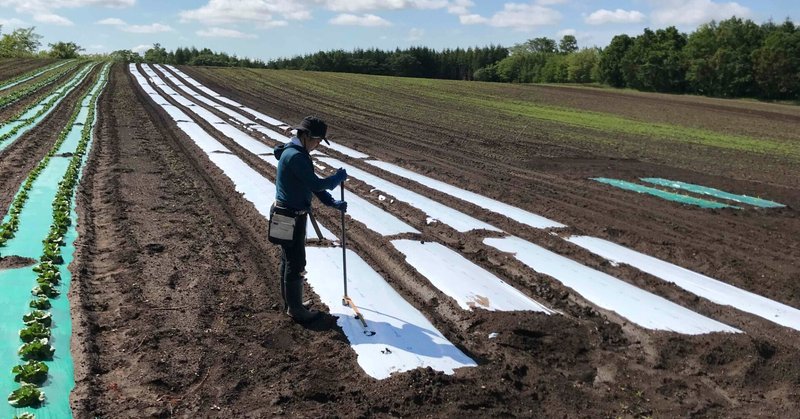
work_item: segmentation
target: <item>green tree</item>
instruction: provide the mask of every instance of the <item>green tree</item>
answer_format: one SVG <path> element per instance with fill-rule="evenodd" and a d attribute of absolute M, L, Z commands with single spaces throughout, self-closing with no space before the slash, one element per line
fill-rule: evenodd
<path fill-rule="evenodd" d="M 161 46 L 160 43 L 154 43 L 152 48 L 145 51 L 144 57 L 144 61 L 148 63 L 159 63 L 163 64 L 167 62 L 168 55 L 166 49 Z"/>
<path fill-rule="evenodd" d="M 50 50 L 48 54 L 51 58 L 66 59 L 79 58 L 79 52 L 84 51 L 84 49 L 73 42 L 57 42 L 49 44 Z"/>
<path fill-rule="evenodd" d="M 0 57 L 23 57 L 32 56 L 38 49 L 41 45 L 40 41 L 42 36 L 34 32 L 35 27 L 19 28 L 8 34 L 4 34 L 0 40 Z"/>
<path fill-rule="evenodd" d="M 764 30 L 752 21 L 733 17 L 718 24 L 713 21 L 700 27 L 688 39 L 685 51 L 688 67 L 686 72 L 690 90 L 706 95 L 730 97 L 753 96 L 757 89 L 754 77 L 752 54 L 762 45 L 764 38 Z"/>
<path fill-rule="evenodd" d="M 560 41 L 558 49 L 560 53 L 565 54 L 569 54 L 578 51 L 578 46 L 576 37 L 573 35 L 564 35 Z"/>
<path fill-rule="evenodd" d="M 557 52 L 556 41 L 552 39 L 544 37 L 531 39 L 523 43 L 516 45 L 510 49 L 512 54 L 529 53 L 553 53 Z"/>
<path fill-rule="evenodd" d="M 600 53 L 598 65 L 598 72 L 600 81 L 608 84 L 614 87 L 626 87 L 626 82 L 622 65 L 624 56 L 633 44 L 633 39 L 626 34 L 615 36 L 607 47 Z"/>
<path fill-rule="evenodd" d="M 769 28 L 771 33 L 767 36 L 762 47 L 753 52 L 753 62 L 754 78 L 758 88 L 758 96 L 769 99 L 797 99 L 800 95 L 800 30 L 789 20 L 779 27 Z"/>
<path fill-rule="evenodd" d="M 635 38 L 631 47 L 626 51 L 621 63 L 621 69 L 626 85 L 640 90 L 664 92 L 682 92 L 685 88 L 685 80 L 686 66 L 683 53 L 683 48 L 686 43 L 686 35 L 677 31 L 676 27 L 669 27 L 665 29 L 660 29 L 655 32 L 649 29 L 645 29 L 643 34 Z"/>
<path fill-rule="evenodd" d="M 567 82 L 578 83 L 590 83 L 596 80 L 597 68 L 600 56 L 600 50 L 597 48 L 586 48 L 568 55 L 565 60 L 567 77 Z"/>

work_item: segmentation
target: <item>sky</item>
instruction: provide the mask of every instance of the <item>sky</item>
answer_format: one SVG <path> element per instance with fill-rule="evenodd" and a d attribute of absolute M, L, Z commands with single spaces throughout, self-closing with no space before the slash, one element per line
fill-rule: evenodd
<path fill-rule="evenodd" d="M 800 0 L 741 0 L 734 2 L 722 0 L 538 0 L 513 2 L 482 0 L 0 0 L 0 32 L 7 33 L 16 28 L 34 26 L 43 37 L 42 46 L 58 41 L 75 42 L 89 53 L 104 53 L 127 48 L 142 53 L 157 42 L 169 50 L 182 46 L 206 47 L 240 56 L 266 60 L 306 54 L 322 50 L 368 48 L 389 49 L 425 46 L 437 49 L 494 45 L 511 46 L 536 37 L 546 37 L 558 40 L 566 34 L 575 35 L 580 47 L 605 46 L 618 34 L 639 35 L 644 28 L 658 29 L 673 26 L 689 34 L 701 23 L 737 16 L 750 19 L 760 24 L 770 19 L 779 23 L 788 18 L 800 25 Z"/>

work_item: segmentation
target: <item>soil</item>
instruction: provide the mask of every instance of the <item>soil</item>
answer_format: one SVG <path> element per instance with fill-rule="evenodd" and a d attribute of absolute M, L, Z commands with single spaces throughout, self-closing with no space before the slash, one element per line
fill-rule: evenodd
<path fill-rule="evenodd" d="M 464 311 L 410 268 L 387 241 L 353 220 L 348 224 L 348 243 L 449 339 L 480 364 L 448 375 L 423 368 L 382 380 L 371 379 L 360 368 L 344 334 L 327 314 L 306 327 L 294 323 L 280 310 L 277 249 L 265 241 L 266 221 L 233 189 L 233 185 L 140 89 L 124 65 L 116 64 L 101 99 L 95 141 L 78 194 L 79 234 L 71 292 L 76 387 L 71 398 L 75 417 L 168 417 L 371 416 L 668 417 L 793 416 L 800 408 L 800 334 L 757 317 L 711 303 L 633 269 L 613 265 L 554 236 L 381 171 L 332 151 L 330 155 L 378 174 L 517 235 L 738 328 L 746 333 L 690 336 L 644 330 L 609 312 L 598 309 L 570 290 L 480 242 L 487 232 L 460 233 L 439 223 L 426 224 L 424 214 L 405 204 L 380 201 L 368 185 L 353 180 L 352 191 L 389 211 L 422 232 L 413 238 L 441 242 L 561 313 Z M 706 174 L 701 167 L 689 170 L 532 141 L 522 154 L 516 144 L 496 145 L 488 134 L 457 144 L 464 134 L 429 119 L 399 121 L 355 103 L 337 104 L 322 97 L 310 103 L 295 87 L 272 88 L 220 83 L 212 71 L 182 69 L 220 93 L 287 122 L 296 122 L 310 112 L 326 116 L 338 142 L 369 154 L 557 220 L 570 226 L 569 231 L 605 238 L 786 303 L 800 307 L 798 217 L 799 196 L 780 179 L 769 185 Z M 585 179 L 590 176 L 664 176 L 741 191 L 761 190 L 790 207 L 776 210 L 716 211 L 693 209 L 610 189 Z M 275 169 L 234 146 L 230 149 L 261 173 L 273 179 Z M 319 220 L 329 228 L 338 225 L 334 211 L 318 208 Z"/>
<path fill-rule="evenodd" d="M 0 83 L 6 80 L 12 79 L 18 76 L 38 68 L 43 68 L 55 62 L 55 60 L 51 59 L 27 58 L 8 58 L 4 59 L 0 59 Z"/>

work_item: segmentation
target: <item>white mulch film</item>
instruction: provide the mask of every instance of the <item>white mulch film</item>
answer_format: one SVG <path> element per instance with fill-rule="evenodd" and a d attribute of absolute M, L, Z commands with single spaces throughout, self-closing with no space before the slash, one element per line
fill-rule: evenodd
<path fill-rule="evenodd" d="M 739 333 L 739 330 L 699 314 L 602 272 L 597 271 L 565 257 L 549 251 L 541 247 L 516 237 L 484 239 L 484 243 L 505 252 L 513 253 L 518 260 L 540 273 L 550 276 L 562 283 L 599 307 L 615 312 L 634 323 L 648 329 L 669 331 L 693 335 L 716 332 Z"/>
<path fill-rule="evenodd" d="M 164 67 L 168 68 L 188 82 L 193 86 L 220 101 L 241 109 L 246 112 L 265 122 L 278 127 L 285 127 L 289 125 L 253 109 L 230 100 L 205 87 L 195 80 L 187 76 L 174 67 L 156 65 L 167 77 L 171 81 L 182 90 L 206 104 L 214 107 L 239 122 L 250 127 L 249 129 L 257 131 L 270 137 L 271 139 L 285 143 L 287 139 L 285 135 L 263 126 L 235 111 L 224 107 L 205 97 L 194 92 L 181 82 L 174 76 L 165 70 Z M 368 155 L 353 149 L 331 141 L 330 145 L 322 143 L 322 147 L 335 150 L 349 157 L 360 159 L 365 159 L 370 157 Z"/>
<path fill-rule="evenodd" d="M 800 331 L 800 310 L 728 284 L 715 279 L 638 252 L 620 245 L 602 239 L 585 236 L 572 236 L 567 240 L 591 252 L 616 263 L 624 263 L 664 280 L 670 282 L 687 291 L 721 305 L 728 305 L 742 311 L 756 315 L 773 322 Z"/>
<path fill-rule="evenodd" d="M 261 215 L 268 219 L 270 206 L 274 202 L 275 188 L 274 184 L 254 170 L 238 157 L 231 154 L 215 153 L 215 151 L 231 152 L 194 122 L 178 122 L 178 127 L 188 135 L 196 145 L 208 155 L 210 160 L 221 169 L 234 184 L 236 191 L 243 194 L 244 198 L 252 203 Z M 319 226 L 324 238 L 334 241 L 339 240 L 332 232 L 320 224 Z M 309 224 L 307 231 L 307 238 L 316 238 L 316 233 Z M 139 74 L 134 64 L 129 69 L 135 76 Z M 137 82 L 146 83 L 146 79 L 137 77 Z M 155 97 L 151 96 L 156 104 L 160 102 Z M 190 120 L 184 113 L 182 119 Z M 178 113 L 182 111 L 175 109 Z M 158 93 L 154 94 L 159 97 Z"/>
<path fill-rule="evenodd" d="M 691 334 L 718 332 L 736 333 L 740 331 L 713 320 L 610 276 L 548 251 L 531 243 L 512 237 L 504 239 L 486 239 L 485 243 L 504 251 L 515 252 L 518 259 L 536 271 L 549 275 L 575 290 L 585 298 L 600 307 L 613 311 L 645 328 Z M 476 302 L 488 302 L 488 309 L 526 309 L 544 311 L 550 311 L 498 279 L 505 287 L 492 286 L 486 293 L 503 291 L 527 299 L 528 308 L 518 308 L 512 304 L 500 306 L 503 297 L 483 295 L 473 290 L 480 289 L 480 282 L 470 287 L 464 287 L 464 278 L 480 277 L 450 255 L 434 250 L 435 245 L 415 250 L 406 249 L 408 261 L 445 293 L 456 299 L 462 307 L 479 307 Z M 318 160 L 334 168 L 345 167 L 351 177 L 364 181 L 377 189 L 425 212 L 429 220 L 444 223 L 462 232 L 480 229 L 501 232 L 497 228 L 423 196 L 320 153 L 314 153 Z M 392 164 L 376 161 L 367 161 L 372 165 L 479 206 L 508 216 L 512 219 L 537 228 L 557 228 L 565 225 L 538 215 L 412 172 Z M 351 194 L 347 196 L 350 217 L 363 223 L 369 228 L 384 235 L 417 231 L 364 199 Z M 234 133 L 234 127 L 223 122 L 213 125 L 224 130 L 238 142 L 274 166 L 278 164 L 267 149 L 254 143 L 248 145 L 247 135 Z M 459 269 L 460 284 L 436 284 L 438 278 L 448 278 L 443 274 L 434 270 L 443 266 Z M 281 133 L 257 124 L 246 127 L 265 134 L 278 141 L 284 142 L 289 139 Z M 241 170 L 227 169 L 238 190 L 243 191 L 248 189 L 245 181 L 238 182 L 234 178 L 242 175 Z M 335 146 L 331 148 L 356 158 L 369 157 L 351 149 L 343 151 Z M 444 262 L 438 264 L 419 262 L 423 254 Z M 325 236 L 334 240 L 333 234 L 326 230 Z M 159 94 L 151 95 L 159 104 Z M 186 78 L 187 82 L 195 86 L 200 85 Z M 268 121 L 260 115 L 252 113 L 260 119 Z M 186 76 L 167 66 L 182 77 Z M 190 107 L 193 112 L 199 107 Z M 310 236 L 314 230 L 309 228 Z"/>
<path fill-rule="evenodd" d="M 509 218 L 532 227 L 541 229 L 548 228 L 562 228 L 567 226 L 539 215 L 530 212 L 481 195 L 414 172 L 390 163 L 374 160 L 367 160 L 366 163 L 382 169 L 407 179 L 414 181 L 430 188 L 471 203 L 483 208 L 508 217 Z"/>
<path fill-rule="evenodd" d="M 418 209 L 461 232 L 466 232 L 479 229 L 500 232 L 501 230 L 484 222 L 417 193 L 404 188 L 350 165 L 332 158 L 319 157 L 319 160 L 334 168 L 345 168 L 349 176 L 362 181 Z"/>
<path fill-rule="evenodd" d="M 372 336 L 367 336 L 362 325 L 355 317 L 354 311 L 350 307 L 342 305 L 343 289 L 342 248 L 321 248 L 309 247 L 307 251 L 307 281 L 328 307 L 331 315 L 338 317 L 337 323 L 343 330 L 358 357 L 357 361 L 367 374 L 377 379 L 384 379 L 395 373 L 426 367 L 449 374 L 453 373 L 456 368 L 477 366 L 477 364 L 446 339 L 420 312 L 406 301 L 376 272 L 354 252 L 347 250 L 348 293 L 366 320 L 368 329 L 376 333 Z"/>
<path fill-rule="evenodd" d="M 494 311 L 534 311 L 552 314 L 553 311 L 528 297 L 493 274 L 471 262 L 456 252 L 438 243 L 431 242 L 425 243 L 414 240 L 393 240 L 392 245 L 405 255 L 406 261 L 443 293 L 455 299 L 461 308 L 468 310 L 477 308 Z"/>

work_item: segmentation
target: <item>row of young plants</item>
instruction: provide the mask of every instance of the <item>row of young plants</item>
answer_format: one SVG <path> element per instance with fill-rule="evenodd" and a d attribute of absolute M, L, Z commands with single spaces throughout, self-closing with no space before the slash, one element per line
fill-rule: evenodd
<path fill-rule="evenodd" d="M 65 74 L 75 68 L 79 64 L 75 63 L 75 64 L 65 66 L 61 68 L 54 70 L 53 73 L 44 79 L 22 86 L 24 87 L 11 93 L 0 97 L 0 111 L 18 101 L 28 97 L 54 83 Z"/>
<path fill-rule="evenodd" d="M 0 128 L 12 122 L 17 121 L 22 122 L 6 133 L 0 136 L 0 143 L 16 135 L 19 131 L 37 120 L 41 116 L 49 111 L 56 103 L 73 90 L 73 88 L 82 82 L 85 76 L 94 66 L 90 65 L 83 69 L 80 73 L 61 86 L 52 91 L 57 91 L 60 89 L 59 93 L 51 98 L 37 113 L 30 117 L 20 121 L 20 118 L 31 109 L 40 103 L 32 104 L 7 121 L 0 123 Z"/>
<path fill-rule="evenodd" d="M 17 352 L 24 363 L 13 367 L 12 372 L 15 381 L 21 383 L 21 387 L 11 393 L 8 397 L 8 402 L 15 407 L 37 407 L 45 400 L 45 394 L 39 387 L 47 380 L 49 369 L 45 361 L 52 361 L 55 351 L 49 341 L 51 335 L 52 317 L 49 311 L 51 307 L 50 299 L 57 298 L 61 293 L 55 288 L 61 281 L 59 266 L 64 263 L 60 248 L 66 244 L 64 238 L 72 222 L 70 215 L 72 202 L 84 157 L 89 147 L 95 115 L 97 99 L 103 90 L 101 85 L 92 95 L 89 102 L 88 116 L 84 124 L 76 151 L 72 156 L 64 177 L 59 181 L 57 193 L 52 205 L 53 211 L 53 220 L 48 235 L 43 241 L 43 249 L 39 264 L 32 269 L 37 274 L 36 285 L 31 292 L 33 297 L 29 304 L 32 310 L 23 316 L 24 328 L 20 330 L 19 335 L 23 343 Z M 66 139 L 67 135 L 75 124 L 83 102 L 93 90 L 89 90 L 81 99 L 67 126 L 62 131 L 57 142 L 26 182 L 29 186 L 48 163 Z M 104 83 L 109 65 L 105 66 L 96 83 Z"/>
<path fill-rule="evenodd" d="M 65 64 L 63 63 L 55 63 L 51 65 L 44 68 L 45 69 L 39 68 L 35 69 L 10 79 L 0 82 L 0 91 L 8 86 L 24 81 L 27 79 L 35 77 L 39 74 L 44 73 Z"/>

